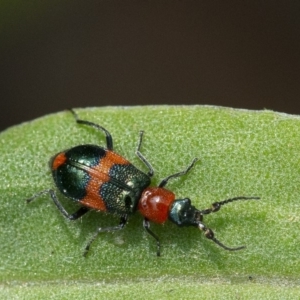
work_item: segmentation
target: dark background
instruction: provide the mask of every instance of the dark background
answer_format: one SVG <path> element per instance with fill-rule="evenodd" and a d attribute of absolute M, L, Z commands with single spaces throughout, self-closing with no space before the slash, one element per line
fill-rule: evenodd
<path fill-rule="evenodd" d="M 206 104 L 255 109 L 268 109 L 300 115 L 300 1 L 165 1 L 161 0 L 137 1 L 100 1 L 57 0 L 29 1 L 0 1 L 0 129 L 50 113 L 73 107 L 117 105 L 166 104 Z"/>

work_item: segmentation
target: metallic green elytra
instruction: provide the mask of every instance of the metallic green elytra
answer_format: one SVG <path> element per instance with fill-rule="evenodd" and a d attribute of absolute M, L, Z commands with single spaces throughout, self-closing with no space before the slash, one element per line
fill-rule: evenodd
<path fill-rule="evenodd" d="M 94 145 L 81 145 L 59 153 L 51 159 L 50 164 L 54 181 L 59 191 L 67 197 L 72 199 L 89 208 L 104 211 L 121 215 L 124 214 L 130 214 L 136 211 L 137 205 L 143 191 L 151 182 L 150 177 L 146 174 L 139 170 L 122 157 L 110 150 Z"/>

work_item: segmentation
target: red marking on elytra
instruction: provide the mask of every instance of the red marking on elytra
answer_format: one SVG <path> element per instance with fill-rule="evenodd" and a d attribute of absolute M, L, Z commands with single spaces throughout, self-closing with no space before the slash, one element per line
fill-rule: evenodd
<path fill-rule="evenodd" d="M 56 170 L 57 169 L 66 162 L 67 158 L 64 152 L 59 153 L 53 160 L 52 165 L 52 170 Z"/>
<path fill-rule="evenodd" d="M 103 183 L 108 182 L 110 179 L 109 172 L 112 166 L 119 164 L 129 164 L 129 162 L 121 156 L 113 152 L 108 150 L 103 158 L 102 157 L 97 165 L 93 167 L 83 168 L 90 174 L 91 178 L 86 187 L 86 191 L 87 193 L 85 197 L 79 201 L 82 204 L 93 209 L 102 211 L 106 211 L 106 207 L 105 202 L 99 193 L 101 187 Z"/>

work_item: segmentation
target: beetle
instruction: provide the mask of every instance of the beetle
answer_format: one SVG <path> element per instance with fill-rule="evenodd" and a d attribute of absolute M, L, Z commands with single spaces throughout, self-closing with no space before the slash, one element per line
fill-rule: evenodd
<path fill-rule="evenodd" d="M 140 131 L 138 146 L 135 153 L 148 169 L 147 173 L 140 170 L 119 154 L 113 151 L 113 140 L 111 134 L 104 127 L 89 121 L 80 119 L 75 111 L 71 109 L 70 111 L 74 117 L 77 124 L 82 124 L 103 132 L 106 139 L 106 148 L 96 145 L 89 144 L 76 146 L 58 153 L 51 158 L 49 163 L 55 185 L 59 192 L 68 198 L 80 204 L 80 208 L 72 215 L 67 212 L 59 200 L 54 189 L 48 189 L 40 192 L 27 199 L 27 203 L 45 194 L 49 194 L 59 211 L 69 220 L 76 220 L 91 210 L 101 211 L 120 216 L 120 221 L 118 225 L 104 228 L 100 227 L 85 247 L 84 256 L 86 256 L 92 243 L 100 233 L 117 231 L 123 229 L 127 222 L 129 215 L 139 211 L 144 218 L 142 227 L 155 239 L 157 246 L 157 256 L 160 256 L 160 241 L 158 237 L 150 228 L 150 222 L 163 223 L 168 220 L 179 226 L 194 226 L 201 230 L 207 238 L 226 250 L 233 251 L 244 249 L 245 245 L 233 248 L 227 247 L 214 236 L 214 232 L 203 223 L 203 216 L 220 210 L 222 206 L 237 200 L 256 200 L 260 197 L 237 197 L 218 202 L 213 202 L 210 209 L 199 210 L 194 207 L 189 198 L 176 199 L 174 192 L 164 188 L 170 180 L 186 175 L 199 159 L 195 158 L 185 170 L 172 174 L 163 179 L 157 187 L 150 186 L 154 171 L 151 165 L 140 151 L 144 132 Z"/>

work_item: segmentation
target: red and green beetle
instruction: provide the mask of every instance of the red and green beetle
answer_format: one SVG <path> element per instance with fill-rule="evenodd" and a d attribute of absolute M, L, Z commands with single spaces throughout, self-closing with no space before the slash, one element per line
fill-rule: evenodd
<path fill-rule="evenodd" d="M 143 227 L 157 242 L 157 256 L 160 256 L 160 242 L 158 237 L 150 228 L 150 222 L 163 223 L 168 220 L 179 226 L 193 226 L 198 228 L 204 233 L 205 237 L 227 250 L 233 251 L 242 249 L 244 246 L 233 248 L 227 247 L 214 237 L 214 232 L 203 223 L 203 216 L 217 211 L 225 204 L 239 200 L 259 199 L 259 197 L 237 197 L 213 203 L 210 209 L 199 210 L 194 207 L 189 198 L 176 199 L 175 194 L 165 187 L 170 180 L 187 174 L 196 162 L 197 158 L 183 171 L 170 175 L 161 181 L 157 187 L 151 187 L 151 178 L 154 174 L 153 168 L 140 151 L 143 135 L 141 130 L 136 154 L 149 170 L 146 174 L 120 155 L 113 151 L 113 140 L 111 134 L 104 127 L 89 121 L 79 119 L 75 111 L 70 110 L 77 123 L 92 127 L 103 132 L 106 138 L 106 148 L 96 145 L 89 144 L 76 146 L 57 154 L 50 159 L 50 167 L 55 184 L 60 193 L 72 200 L 82 205 L 73 215 L 68 213 L 58 199 L 54 189 L 48 189 L 38 193 L 26 200 L 28 203 L 44 194 L 50 194 L 54 203 L 62 214 L 70 220 L 78 219 L 90 210 L 96 210 L 119 215 L 121 220 L 117 226 L 98 229 L 96 233 L 86 246 L 84 256 L 88 253 L 90 246 L 99 233 L 115 231 L 123 229 L 127 222 L 128 216 L 138 211 L 144 216 Z"/>

